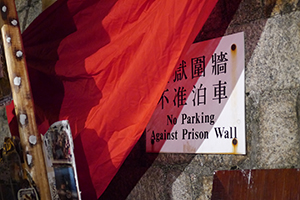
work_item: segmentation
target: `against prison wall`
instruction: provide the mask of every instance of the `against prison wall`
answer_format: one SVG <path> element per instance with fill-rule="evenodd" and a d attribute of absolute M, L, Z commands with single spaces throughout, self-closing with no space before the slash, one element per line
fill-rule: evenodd
<path fill-rule="evenodd" d="M 299 124 L 300 88 L 300 0 L 220 0 L 206 24 L 198 35 L 195 41 L 201 41 L 243 31 L 245 35 L 245 75 L 246 123 L 247 155 L 216 155 L 194 154 L 163 154 L 145 153 L 145 133 L 140 139 L 107 189 L 100 199 L 158 199 L 162 200 L 175 199 L 182 199 L 201 200 L 210 199 L 211 195 L 213 176 L 215 170 L 260 169 L 283 168 L 300 168 L 300 139 Z M 41 1 L 29 0 L 17 0 L 16 4 L 19 15 L 21 29 L 24 30 L 42 10 Z M 5 110 L 1 108 L 0 115 L 0 125 L 1 145 L 4 137 L 10 135 L 6 119 Z"/>
<path fill-rule="evenodd" d="M 139 141 L 106 191 L 100 199 L 117 198 L 121 196 L 126 199 L 195 199 L 199 200 L 211 198 L 213 175 L 215 170 L 259 169 L 284 168 L 300 168 L 299 151 L 299 103 L 300 67 L 299 63 L 300 41 L 300 1 L 243 0 L 241 1 L 219 0 L 217 6 L 195 41 L 200 41 L 243 31 L 245 35 L 245 94 L 247 155 L 214 155 L 192 154 L 145 154 L 145 134 Z"/>

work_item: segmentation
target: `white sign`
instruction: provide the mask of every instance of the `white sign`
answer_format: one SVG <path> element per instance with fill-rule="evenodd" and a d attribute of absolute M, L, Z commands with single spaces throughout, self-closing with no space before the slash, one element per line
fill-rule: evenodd
<path fill-rule="evenodd" d="M 211 40 L 193 44 L 185 56 L 176 68 L 173 75 L 170 80 L 146 129 L 146 152 L 199 153 L 246 154 L 245 130 L 244 67 L 244 33 L 238 33 Z"/>

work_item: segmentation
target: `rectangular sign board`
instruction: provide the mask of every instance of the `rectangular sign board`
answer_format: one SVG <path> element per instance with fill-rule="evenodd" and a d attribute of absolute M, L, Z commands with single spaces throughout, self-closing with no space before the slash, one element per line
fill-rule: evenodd
<path fill-rule="evenodd" d="M 184 153 L 201 153 L 224 154 L 246 154 L 245 121 L 245 93 L 244 89 L 245 85 L 244 70 L 245 63 L 244 60 L 244 32 L 234 34 L 198 43 L 194 43 L 180 62 L 176 67 L 162 95 L 155 111 L 146 128 L 146 152 Z"/>

